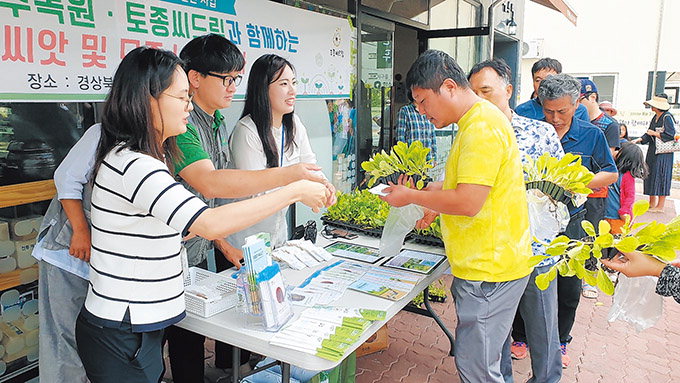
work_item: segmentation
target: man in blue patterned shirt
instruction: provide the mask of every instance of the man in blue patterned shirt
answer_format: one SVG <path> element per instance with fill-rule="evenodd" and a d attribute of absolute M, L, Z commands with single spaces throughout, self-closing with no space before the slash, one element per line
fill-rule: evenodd
<path fill-rule="evenodd" d="M 552 257 L 543 261 L 535 267 L 528 285 L 521 299 L 513 329 L 512 336 L 514 345 L 522 344 L 526 356 L 526 343 L 532 350 L 532 365 L 533 375 L 528 382 L 560 382 L 562 370 L 558 325 L 557 284 L 553 281 L 546 290 L 539 290 L 535 283 L 536 276 L 546 272 L 556 263 L 558 257 Z M 508 103 L 514 90 L 511 84 L 511 70 L 502 58 L 481 62 L 473 67 L 468 77 L 472 88 L 477 95 L 493 103 L 508 117 L 514 130 L 523 161 L 529 156 L 534 160 L 546 152 L 557 158 L 564 157 L 564 152 L 555 129 L 548 123 L 520 116 L 513 112 Z M 508 337 L 501 361 L 501 369 L 506 381 L 512 381 L 511 343 Z M 544 247 L 534 241 L 532 248 L 534 255 L 545 255 Z M 548 220 L 555 221 L 555 228 L 561 228 L 555 217 L 542 214 L 540 220 L 544 222 Z M 557 229 L 552 236 L 539 239 L 549 242 L 562 230 Z M 533 235 L 537 235 L 535 228 L 536 219 L 530 215 Z M 567 217 L 566 207 L 562 206 L 564 210 Z"/>
<path fill-rule="evenodd" d="M 432 159 L 433 161 L 437 161 L 437 148 L 435 132 L 435 126 L 428 120 L 426 116 L 419 113 L 413 103 L 413 99 L 409 90 L 408 95 L 410 103 L 399 109 L 397 123 L 397 141 L 405 142 L 410 145 L 413 141 L 421 141 L 425 147 L 431 148 L 427 158 L 428 160 Z"/>

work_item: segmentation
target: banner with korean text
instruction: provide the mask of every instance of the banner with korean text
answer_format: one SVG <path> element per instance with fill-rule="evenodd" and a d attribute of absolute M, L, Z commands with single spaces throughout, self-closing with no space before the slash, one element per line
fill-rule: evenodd
<path fill-rule="evenodd" d="M 102 101 L 108 93 L 116 67 L 126 53 L 138 46 L 145 45 L 171 50 L 177 54 L 191 38 L 209 33 L 224 35 L 244 52 L 247 64 L 243 74 L 246 78 L 251 64 L 261 54 L 274 53 L 289 59 L 296 68 L 299 98 L 349 98 L 351 66 L 350 51 L 351 28 L 347 20 L 264 0 L 49 0 L 2 0 L 0 4 L 0 70 L 3 80 L 0 89 L 0 101 Z M 237 91 L 236 98 L 243 98 L 247 77 Z"/>

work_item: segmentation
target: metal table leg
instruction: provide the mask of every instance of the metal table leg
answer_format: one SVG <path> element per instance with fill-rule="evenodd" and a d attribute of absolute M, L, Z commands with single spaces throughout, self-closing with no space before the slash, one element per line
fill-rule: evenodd
<path fill-rule="evenodd" d="M 425 305 L 426 309 L 410 306 L 405 306 L 404 309 L 406 311 L 425 316 L 433 318 L 438 325 L 446 335 L 450 342 L 450 350 L 449 355 L 454 357 L 454 337 L 432 308 L 428 299 L 429 291 L 429 287 L 426 287 L 423 291 L 424 298 L 423 301 Z"/>
<path fill-rule="evenodd" d="M 283 383 L 289 383 L 290 381 L 290 364 L 282 362 L 281 362 L 282 382 Z"/>
<path fill-rule="evenodd" d="M 232 382 L 236 383 L 240 383 L 241 379 L 240 374 L 240 365 L 241 353 L 241 349 L 235 346 L 231 346 L 233 347 L 232 360 Z"/>

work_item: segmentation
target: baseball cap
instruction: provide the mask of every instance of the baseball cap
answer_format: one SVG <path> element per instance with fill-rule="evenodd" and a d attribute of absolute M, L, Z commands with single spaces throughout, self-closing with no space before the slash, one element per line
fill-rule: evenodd
<path fill-rule="evenodd" d="M 584 95 L 587 93 L 598 93 L 597 87 L 593 81 L 589 79 L 580 79 L 581 85 L 581 89 L 580 93 L 582 97 Z"/>

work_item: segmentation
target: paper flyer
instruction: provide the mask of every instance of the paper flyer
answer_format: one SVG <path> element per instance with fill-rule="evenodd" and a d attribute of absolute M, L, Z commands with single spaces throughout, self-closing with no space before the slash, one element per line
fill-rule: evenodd
<path fill-rule="evenodd" d="M 324 248 L 334 256 L 356 260 L 373 264 L 382 259 L 378 249 L 366 246 L 338 241 Z"/>
<path fill-rule="evenodd" d="M 406 249 L 403 250 L 397 255 L 393 257 L 383 264 L 383 266 L 406 270 L 424 274 L 428 274 L 431 272 L 446 259 L 444 255 Z"/>
<path fill-rule="evenodd" d="M 421 277 L 415 275 L 397 271 L 383 269 L 375 267 L 361 277 L 361 278 L 349 286 L 350 289 L 395 301 L 404 298 L 414 287 L 420 281 Z"/>

